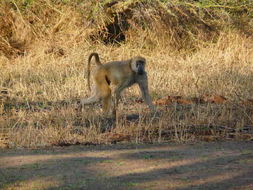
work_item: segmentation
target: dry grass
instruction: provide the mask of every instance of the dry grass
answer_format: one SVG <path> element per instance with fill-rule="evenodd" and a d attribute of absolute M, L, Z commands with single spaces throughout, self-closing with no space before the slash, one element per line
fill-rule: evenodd
<path fill-rule="evenodd" d="M 236 29 L 229 28 L 213 32 L 215 40 L 204 41 L 205 30 L 194 33 L 195 29 L 175 27 L 175 21 L 164 26 L 163 16 L 158 17 L 159 12 L 150 12 L 151 8 L 142 2 L 147 9 L 143 17 L 138 17 L 140 4 L 134 10 L 135 16 L 131 27 L 126 33 L 127 41 L 117 46 L 110 44 L 106 45 L 98 41 L 94 42 L 88 36 L 94 31 L 94 25 L 89 26 L 87 14 L 100 19 L 103 15 L 95 15 L 95 9 L 86 14 L 75 8 L 75 4 L 68 3 L 53 4 L 48 1 L 35 1 L 28 7 L 15 2 L 11 5 L 2 3 L 0 8 L 8 14 L 0 17 L 5 23 L 1 30 L 0 51 L 0 68 L 1 106 L 0 127 L 10 129 L 8 147 L 30 147 L 85 143 L 108 143 L 125 140 L 134 142 L 175 140 L 182 141 L 199 139 L 198 135 L 203 136 L 209 135 L 218 138 L 228 138 L 231 131 L 238 131 L 246 126 L 252 126 L 252 105 L 243 106 L 240 101 L 252 98 L 253 90 L 252 86 L 253 74 L 253 54 L 252 37 Z M 160 114 L 159 118 L 150 116 L 144 109 L 146 105 L 140 104 L 135 104 L 135 98 L 140 95 L 138 89 L 134 87 L 126 91 L 123 103 L 119 106 L 120 119 L 116 127 L 109 133 L 107 129 L 112 126 L 112 121 L 102 118 L 98 107 L 89 106 L 81 112 L 76 109 L 76 102 L 81 98 L 89 95 L 84 76 L 84 70 L 88 55 L 94 51 L 99 52 L 103 61 L 127 59 L 132 56 L 139 54 L 147 58 L 148 62 L 148 71 L 151 94 L 154 100 L 168 95 L 181 96 L 186 98 L 199 97 L 204 94 L 213 94 L 222 95 L 229 99 L 227 104 L 217 105 L 203 104 L 183 105 L 173 104 L 159 107 Z M 142 30 L 139 25 L 140 20 L 152 19 L 151 25 Z M 178 50 L 174 44 L 179 42 L 189 48 Z M 182 32 L 183 40 L 178 36 L 168 35 L 177 32 Z M 160 28 L 156 31 L 149 29 L 158 25 L 162 23 Z M 170 14 L 174 14 L 183 10 L 179 7 L 175 13 L 175 7 Z M 196 12 L 191 18 L 195 20 L 199 18 Z M 131 118 L 131 114 L 139 114 L 138 118 Z M 185 31 L 189 31 L 189 36 L 185 36 Z M 41 9 L 35 5 L 39 5 L 45 9 Z M 171 26 L 171 31 L 165 28 Z M 163 34 L 159 35 L 162 31 L 167 31 Z M 235 133 L 238 138 L 241 134 Z M 164 8 L 161 4 L 160 11 Z M 187 46 L 187 41 L 192 41 Z M 81 8 L 87 7 L 81 4 Z M 193 126 L 197 130 L 192 130 Z"/>

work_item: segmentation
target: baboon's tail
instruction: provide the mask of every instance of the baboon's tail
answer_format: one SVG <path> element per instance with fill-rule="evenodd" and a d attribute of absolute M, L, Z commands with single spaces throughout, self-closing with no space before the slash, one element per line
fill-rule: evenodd
<path fill-rule="evenodd" d="M 90 84 L 90 68 L 91 60 L 93 56 L 95 57 L 96 65 L 98 66 L 102 65 L 100 61 L 98 53 L 91 53 L 88 59 L 88 63 L 87 74 L 88 87 L 89 91 L 91 91 Z"/>

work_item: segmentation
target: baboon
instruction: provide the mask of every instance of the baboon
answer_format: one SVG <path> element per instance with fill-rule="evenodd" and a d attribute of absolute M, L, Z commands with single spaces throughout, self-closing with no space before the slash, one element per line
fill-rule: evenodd
<path fill-rule="evenodd" d="M 147 74 L 145 70 L 145 66 L 146 62 L 145 58 L 141 57 L 142 56 L 137 56 L 131 59 L 123 61 L 114 61 L 103 64 L 100 61 L 98 53 L 91 53 L 88 59 L 87 77 L 88 85 L 89 90 L 91 90 L 90 85 L 90 68 L 91 60 L 94 55 L 95 58 L 96 68 L 93 76 L 95 83 L 93 91 L 94 94 L 90 97 L 86 99 L 81 99 L 81 105 L 90 104 L 94 103 L 102 99 L 102 107 L 104 113 L 109 114 L 110 108 L 112 108 L 112 94 L 111 90 L 110 85 L 115 85 L 116 88 L 113 92 L 114 99 L 113 102 L 113 115 L 116 116 L 116 110 L 119 100 L 121 92 L 125 89 L 137 83 L 139 87 L 142 94 L 142 97 L 152 112 L 155 112 L 155 108 L 150 97 L 148 89 L 148 81 Z"/>

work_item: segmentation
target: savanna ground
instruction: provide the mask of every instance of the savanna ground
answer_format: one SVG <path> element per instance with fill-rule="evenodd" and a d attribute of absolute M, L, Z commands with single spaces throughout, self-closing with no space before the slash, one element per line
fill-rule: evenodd
<path fill-rule="evenodd" d="M 111 189 L 138 189 L 142 188 L 151 189 L 252 189 L 252 156 L 253 122 L 253 23 L 253 5 L 250 0 L 236 1 L 202 0 L 196 1 L 164 0 L 86 1 L 72 0 L 2 0 L 0 7 L 0 146 L 13 149 L 1 149 L 0 184 L 3 189 L 51 189 L 55 188 L 64 189 Z M 100 104 L 86 106 L 83 110 L 79 109 L 79 99 L 90 95 L 87 86 L 86 70 L 87 58 L 91 52 L 98 52 L 103 62 L 127 59 L 136 55 L 141 55 L 146 58 L 150 92 L 159 113 L 152 116 L 141 99 L 136 85 L 124 91 L 118 110 L 119 116 L 117 123 L 101 115 Z M 57 146 L 69 145 L 81 145 L 76 147 L 51 148 Z M 142 143 L 162 143 L 159 145 L 137 145 Z M 119 143 L 123 141 L 124 145 L 110 145 Z M 204 141 L 217 141 L 210 144 Z M 33 150 L 16 148 L 35 148 Z"/>

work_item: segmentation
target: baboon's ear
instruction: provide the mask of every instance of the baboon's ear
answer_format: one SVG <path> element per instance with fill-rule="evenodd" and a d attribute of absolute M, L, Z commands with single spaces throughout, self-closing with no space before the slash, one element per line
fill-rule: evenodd
<path fill-rule="evenodd" d="M 130 62 L 131 69 L 135 72 L 138 72 L 138 69 L 136 65 L 136 60 L 135 59 L 131 59 Z"/>

